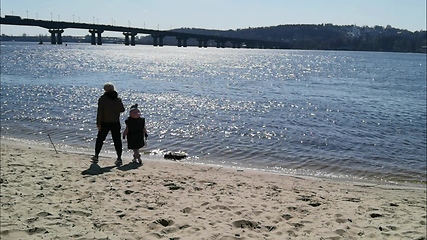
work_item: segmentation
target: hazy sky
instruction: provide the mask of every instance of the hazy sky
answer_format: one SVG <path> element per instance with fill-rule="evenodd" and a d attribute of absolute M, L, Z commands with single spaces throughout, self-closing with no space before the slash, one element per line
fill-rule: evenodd
<path fill-rule="evenodd" d="M 227 30 L 231 29 L 235 30 L 251 27 L 260 27 L 290 24 L 314 24 L 331 23 L 335 25 L 382 26 L 390 25 L 393 27 L 413 31 L 426 30 L 426 0 L 1 0 L 1 16 L 10 15 L 18 15 L 25 18 L 62 21 L 107 24 L 165 30 L 184 27 Z M 1 33 L 9 35 L 21 35 L 25 33 L 29 35 L 48 34 L 47 29 L 36 27 L 25 27 L 5 25 L 1 25 Z M 84 35 L 88 34 L 87 30 L 66 29 L 64 35 Z M 102 36 L 114 36 L 120 33 L 104 32 Z"/>

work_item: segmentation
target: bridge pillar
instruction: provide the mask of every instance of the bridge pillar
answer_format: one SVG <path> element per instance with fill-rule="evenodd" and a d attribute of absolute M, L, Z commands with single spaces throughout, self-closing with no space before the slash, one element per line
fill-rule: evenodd
<path fill-rule="evenodd" d="M 199 44 L 198 47 L 200 48 L 202 47 L 207 48 L 207 45 L 208 39 L 202 38 L 198 38 L 200 39 L 197 39 Z"/>
<path fill-rule="evenodd" d="M 51 29 L 49 29 L 49 33 L 51 33 L 51 44 L 56 44 L 56 31 Z"/>
<path fill-rule="evenodd" d="M 91 44 L 94 45 L 99 44 L 97 45 L 102 45 L 102 38 L 101 34 L 103 33 L 103 30 L 97 29 L 90 29 L 89 31 L 91 34 Z M 97 35 L 97 36 L 95 35 L 96 33 Z"/>
<path fill-rule="evenodd" d="M 51 33 L 51 44 L 62 44 L 62 36 L 61 34 L 65 31 L 61 29 L 49 29 L 49 33 Z"/>
<path fill-rule="evenodd" d="M 130 34 L 126 32 L 127 33 L 123 33 L 123 34 L 125 37 L 124 43 L 127 47 L 129 44 L 129 36 Z"/>
<path fill-rule="evenodd" d="M 214 41 L 217 43 L 217 46 L 215 47 L 220 48 L 225 48 L 225 42 L 227 41 L 219 40 Z"/>
<path fill-rule="evenodd" d="M 135 36 L 138 34 L 135 32 L 133 32 L 131 36 L 131 46 L 135 46 L 136 42 L 135 44 Z"/>
<path fill-rule="evenodd" d="M 153 46 L 158 46 L 162 47 L 163 45 L 163 38 L 166 36 L 158 35 L 152 35 L 153 39 Z"/>
<path fill-rule="evenodd" d="M 234 41 L 233 43 L 232 41 L 232 48 L 241 48 L 241 44 L 243 43 Z"/>
<path fill-rule="evenodd" d="M 187 47 L 187 42 L 188 38 L 182 37 L 176 37 L 176 38 L 178 41 L 178 47 Z"/>
<path fill-rule="evenodd" d="M 61 29 L 62 30 L 58 30 L 56 31 L 57 35 L 57 44 L 62 44 L 62 33 L 65 31 Z"/>
<path fill-rule="evenodd" d="M 91 45 L 96 45 L 96 40 L 95 31 L 89 30 L 89 31 L 91 34 Z"/>
<path fill-rule="evenodd" d="M 102 45 L 102 38 L 101 34 L 103 33 L 103 30 L 97 30 L 97 43 L 98 45 Z"/>
<path fill-rule="evenodd" d="M 125 37 L 125 44 L 127 47 L 130 43 L 131 46 L 135 46 L 135 37 L 137 34 L 138 33 L 130 32 L 124 32 L 123 34 Z M 130 35 L 130 39 L 129 41 L 129 37 Z"/>
<path fill-rule="evenodd" d="M 135 34 L 131 34 L 131 46 L 135 46 Z"/>
<path fill-rule="evenodd" d="M 163 47 L 164 43 L 163 45 L 163 40 L 164 36 L 160 36 L 159 39 L 159 46 L 162 47 Z"/>

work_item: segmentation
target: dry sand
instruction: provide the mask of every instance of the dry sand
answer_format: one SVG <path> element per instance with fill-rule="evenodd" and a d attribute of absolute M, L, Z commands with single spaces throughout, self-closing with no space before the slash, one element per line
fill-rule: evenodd
<path fill-rule="evenodd" d="M 89 155 L 61 151 L 57 154 L 54 150 L 1 140 L 1 239 L 167 239 L 171 240 L 218 239 L 426 239 L 426 188 L 391 186 L 376 184 L 336 181 L 217 167 L 156 160 L 145 160 L 143 166 L 129 164 L 125 158 L 125 165 L 119 168 L 113 167 L 114 158 L 100 158 L 99 165 L 91 164 Z"/>

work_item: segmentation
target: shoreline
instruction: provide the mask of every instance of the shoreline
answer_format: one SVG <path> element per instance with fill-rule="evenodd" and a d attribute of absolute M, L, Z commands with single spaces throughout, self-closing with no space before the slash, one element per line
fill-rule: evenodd
<path fill-rule="evenodd" d="M 119 168 L 114 167 L 114 158 L 102 157 L 99 164 L 90 164 L 90 155 L 60 150 L 57 155 L 53 148 L 34 146 L 2 139 L 1 144 L 1 239 L 30 238 L 34 239 L 51 238 L 68 238 L 87 239 L 91 238 L 128 239 L 339 239 L 426 239 L 426 189 L 417 187 L 373 184 L 280 174 L 207 165 L 145 159 L 142 166 L 127 163 Z"/>
<path fill-rule="evenodd" d="M 211 163 L 197 162 L 192 162 L 184 160 L 185 161 L 175 161 L 185 164 L 189 164 L 225 168 L 233 170 L 238 170 L 253 171 L 268 174 L 274 174 L 306 178 L 310 178 L 322 180 L 355 183 L 363 184 L 380 185 L 408 188 L 427 188 L 427 182 L 416 181 L 396 180 L 383 179 L 364 177 L 360 177 L 349 175 L 351 177 L 339 177 L 336 173 L 332 174 L 327 174 L 330 176 L 316 175 L 308 173 L 304 174 L 305 170 L 298 172 L 290 173 L 282 171 L 272 170 L 265 168 L 253 168 L 242 166 L 235 166 Z M 8 142 L 22 144 L 27 144 L 36 147 L 50 149 L 54 152 L 55 148 L 48 142 L 19 138 L 1 136 L 0 140 L 4 142 Z M 80 147 L 75 148 L 71 146 L 60 144 L 55 144 L 56 147 L 61 146 L 55 150 L 61 152 L 68 152 L 77 154 L 86 155 L 89 160 L 92 155 L 91 151 L 92 150 Z M 158 152 L 155 150 L 148 153 L 148 157 L 146 152 L 141 155 L 149 161 L 160 161 L 173 162 L 173 160 L 166 160 L 161 156 L 162 152 Z M 115 158 L 116 156 L 113 148 L 108 151 L 104 149 L 101 153 L 100 158 Z M 129 162 L 132 157 L 131 151 L 124 148 L 123 155 L 123 162 Z"/>

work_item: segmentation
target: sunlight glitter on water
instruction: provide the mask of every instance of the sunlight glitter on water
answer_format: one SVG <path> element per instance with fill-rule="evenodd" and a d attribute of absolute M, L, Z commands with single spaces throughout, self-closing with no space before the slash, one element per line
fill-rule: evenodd
<path fill-rule="evenodd" d="M 149 128 L 149 144 L 146 151 L 183 150 L 191 154 L 188 161 L 220 164 L 314 175 L 367 178 L 378 175 L 389 179 L 412 177 L 423 180 L 425 164 L 425 57 L 383 53 L 359 53 L 324 51 L 298 51 L 203 49 L 194 48 L 180 49 L 170 47 L 158 48 L 139 46 L 133 48 L 114 45 L 102 47 L 70 44 L 66 49 L 55 46 L 30 46 L 2 48 L 2 121 L 2 135 L 26 137 L 45 141 L 48 133 L 63 146 L 92 150 L 96 133 L 95 120 L 97 98 L 101 95 L 103 83 L 110 81 L 114 83 L 127 109 L 133 104 L 139 103 Z M 112 152 L 111 140 L 107 140 L 105 152 Z M 127 110 L 122 116 L 122 123 L 127 115 Z M 390 69 L 387 74 L 380 69 Z"/>

